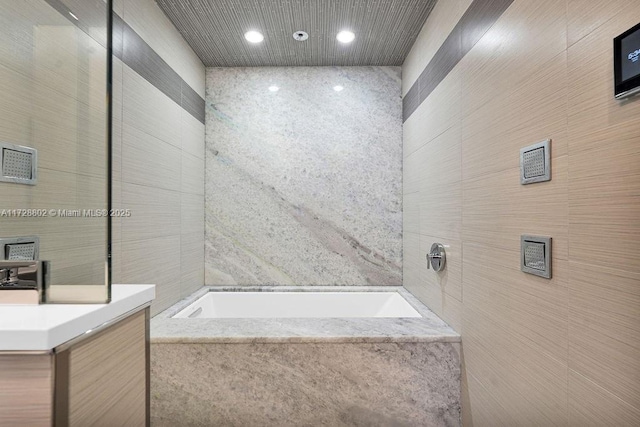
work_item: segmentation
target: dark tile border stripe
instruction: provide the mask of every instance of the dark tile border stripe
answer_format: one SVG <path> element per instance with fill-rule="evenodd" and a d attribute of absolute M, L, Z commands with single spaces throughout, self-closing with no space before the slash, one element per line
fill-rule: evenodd
<path fill-rule="evenodd" d="M 513 2 L 513 0 L 474 0 L 416 81 L 412 86 L 403 99 L 403 122 L 407 120 L 459 62 L 502 15 Z"/>
<path fill-rule="evenodd" d="M 205 100 L 185 81 L 118 15 L 114 12 L 112 16 L 113 42 L 112 40 L 113 55 L 121 60 L 151 84 L 170 98 L 203 124 L 205 123 Z M 89 19 L 95 20 L 96 16 L 87 17 L 81 16 L 76 20 L 68 13 L 72 11 L 60 0 L 44 0 L 51 6 L 77 27 L 105 47 L 105 40 L 101 40 L 83 23 Z M 104 14 L 100 17 L 104 22 Z M 100 13 L 106 13 L 105 9 Z"/>

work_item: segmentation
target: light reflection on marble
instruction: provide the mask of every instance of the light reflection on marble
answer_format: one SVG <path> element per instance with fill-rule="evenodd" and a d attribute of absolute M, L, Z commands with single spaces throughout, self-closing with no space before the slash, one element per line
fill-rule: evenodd
<path fill-rule="evenodd" d="M 400 285 L 402 253 L 401 159 L 402 155 L 401 84 L 400 67 L 306 67 L 222 68 L 207 69 L 206 178 L 206 285 Z M 339 93 L 333 89 L 337 84 L 345 88 Z M 269 91 L 270 86 L 279 86 L 278 92 Z"/>

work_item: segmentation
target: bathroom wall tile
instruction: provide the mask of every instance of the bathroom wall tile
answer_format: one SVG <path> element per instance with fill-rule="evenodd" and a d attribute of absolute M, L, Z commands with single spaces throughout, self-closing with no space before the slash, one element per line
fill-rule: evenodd
<path fill-rule="evenodd" d="M 138 185 L 124 182 L 122 188 L 122 208 L 131 210 L 131 217 L 122 219 L 122 241 L 134 241 L 164 236 L 176 236 L 180 234 L 180 220 L 181 216 L 180 199 L 180 193 L 168 190 Z"/>
<path fill-rule="evenodd" d="M 122 245 L 122 275 L 128 283 L 141 284 L 156 284 L 156 297 L 151 308 L 152 316 L 172 305 L 181 298 L 180 289 L 181 273 L 180 268 L 180 257 L 181 237 L 173 236 L 160 237 L 136 241 L 123 240 Z"/>
<path fill-rule="evenodd" d="M 421 243 L 420 252 L 422 256 L 422 260 L 420 272 L 424 283 L 428 286 L 432 286 L 439 289 L 441 293 L 445 293 L 462 303 L 462 246 L 460 241 L 442 238 L 437 236 L 421 235 L 420 239 Z M 445 246 L 446 256 L 446 268 L 439 273 L 427 268 L 426 255 L 430 250 L 433 243 L 440 243 Z"/>
<path fill-rule="evenodd" d="M 516 426 L 518 423 L 511 414 L 506 412 L 499 403 L 478 379 L 467 371 L 466 376 L 466 388 L 463 381 L 463 393 L 467 392 L 471 397 L 466 408 L 463 402 L 462 412 L 462 422 L 464 427 L 483 426 Z"/>
<path fill-rule="evenodd" d="M 204 159 L 195 157 L 190 154 L 188 154 L 183 150 L 181 154 L 181 161 L 182 165 L 181 172 L 181 192 L 200 195 L 203 200 L 204 198 Z"/>
<path fill-rule="evenodd" d="M 599 148 L 570 156 L 569 211 L 570 215 L 569 234 L 571 241 L 571 257 L 585 263 L 605 264 L 610 267 L 632 272 L 640 271 L 640 262 L 636 255 L 640 249 L 640 242 L 637 237 L 640 232 L 640 225 L 637 220 L 640 215 L 640 202 L 636 190 L 640 184 L 640 172 L 637 167 L 640 156 L 640 150 L 637 146 L 638 137 L 618 136 L 617 140 L 609 140 Z M 635 134 L 640 136 L 640 127 L 635 125 Z"/>
<path fill-rule="evenodd" d="M 612 39 L 637 23 L 637 15 L 640 11 L 640 6 L 634 2 L 633 6 L 628 3 L 627 8 L 621 10 L 611 19 L 568 49 L 569 98 L 571 99 L 568 122 L 570 133 L 569 147 L 572 152 L 580 152 L 601 147 L 606 140 L 628 137 L 637 133 L 637 118 L 640 113 L 640 104 L 634 99 L 623 101 L 616 100 L 613 95 L 613 78 Z"/>
<path fill-rule="evenodd" d="M 637 376 L 640 371 L 640 293 L 638 289 L 640 278 L 638 270 L 627 272 L 603 263 L 594 264 L 571 261 L 569 282 L 570 338 L 569 352 L 570 368 L 635 408 L 640 408 L 640 383 Z"/>
<path fill-rule="evenodd" d="M 640 231 L 637 219 L 640 214 L 640 206 L 635 189 L 640 181 L 640 175 L 637 166 L 640 156 L 637 140 L 640 135 L 640 127 L 637 118 L 640 113 L 640 103 L 633 100 L 622 102 L 615 100 L 612 95 L 613 75 L 610 51 L 612 38 L 633 24 L 633 17 L 625 12 L 601 26 L 569 48 L 569 77 L 576 80 L 570 86 L 570 95 L 576 99 L 570 108 L 569 123 L 570 140 L 569 172 L 571 177 L 569 193 L 571 256 L 583 263 L 604 263 L 608 266 L 635 273 L 640 266 L 636 256 L 640 244 L 636 236 Z M 580 60 L 588 51 L 589 61 Z M 596 255 L 593 244 L 599 248 Z"/>
<path fill-rule="evenodd" d="M 405 252 L 405 262 L 409 263 L 408 267 L 404 270 L 403 285 L 407 289 L 421 301 L 429 305 L 431 310 L 444 320 L 459 333 L 462 331 L 462 281 L 460 265 L 461 253 L 459 242 L 453 243 L 438 237 L 419 235 L 414 235 L 410 232 Z M 437 242 L 447 245 L 447 267 L 443 272 L 437 273 L 427 268 L 426 256 L 432 244 Z"/>
<path fill-rule="evenodd" d="M 111 130 L 112 134 L 112 176 L 114 180 L 122 180 L 122 151 L 123 105 L 123 63 L 117 58 L 113 57 L 112 92 L 112 126 Z"/>
<path fill-rule="evenodd" d="M 546 279 L 520 272 L 520 248 L 512 249 L 496 247 L 481 243 L 469 243 L 465 242 L 463 246 L 464 260 L 463 284 L 465 309 L 470 308 L 511 332 L 530 342 L 530 346 L 542 353 L 549 353 L 554 359 L 566 362 L 568 345 L 568 263 L 564 261 L 555 261 L 552 280 Z"/>
<path fill-rule="evenodd" d="M 51 267 L 50 276 L 50 282 L 52 286 L 58 287 L 75 286 L 104 288 L 104 293 L 105 273 L 106 251 L 105 238 L 103 234 L 100 244 L 93 246 L 80 245 L 63 249 L 50 250 L 43 246 L 43 258 L 50 262 Z M 57 298 L 53 301 L 68 302 L 74 300 L 65 298 Z M 50 295 L 56 295 L 55 291 Z M 70 297 L 73 298 L 73 292 Z"/>
<path fill-rule="evenodd" d="M 461 153 L 461 128 L 458 122 L 456 124 L 421 147 L 411 155 L 419 157 L 419 164 L 416 169 L 421 172 L 419 175 L 419 188 L 421 192 L 427 191 L 439 186 L 458 183 L 462 180 L 461 164 L 462 160 Z M 428 174 L 423 173 L 428 170 Z"/>
<path fill-rule="evenodd" d="M 519 251 L 520 235 L 527 234 L 553 237 L 553 259 L 568 260 L 568 192 L 567 157 L 556 158 L 552 165 L 552 181 L 524 186 L 520 184 L 519 169 L 507 170 L 475 179 L 471 179 L 463 181 L 463 195 L 462 219 L 464 226 L 463 239 L 476 242 L 483 242 L 494 247 L 506 247 Z"/>
<path fill-rule="evenodd" d="M 208 69 L 208 103 L 206 180 L 208 271 L 218 282 L 209 284 L 256 284 L 361 285 L 365 284 L 388 285 L 401 283 L 401 159 L 400 82 L 399 68 L 390 67 L 327 67 L 277 68 L 256 68 Z M 266 90 L 276 80 L 282 89 L 275 93 Z M 339 82 L 346 89 L 337 93 L 331 88 Z"/>
<path fill-rule="evenodd" d="M 122 169 L 123 182 L 176 191 L 180 191 L 181 187 L 182 166 L 181 161 L 181 150 L 170 144 L 154 137 L 132 126 L 125 124 L 123 128 Z"/>
<path fill-rule="evenodd" d="M 118 219 L 120 239 L 114 246 L 114 277 L 121 283 L 158 283 L 159 296 L 152 308 L 153 315 L 202 286 L 204 272 L 203 261 L 204 241 L 204 203 L 203 198 L 204 166 L 204 125 L 183 108 L 183 89 L 193 94 L 192 87 L 204 97 L 204 67 L 154 2 L 146 0 L 122 0 L 115 3 L 115 11 L 120 17 L 121 27 L 128 31 L 129 42 L 136 41 L 141 49 L 135 50 L 136 45 L 129 44 L 125 60 L 143 67 L 139 70 L 161 86 L 152 84 L 118 58 L 114 58 L 114 65 L 121 68 L 120 75 L 114 74 L 114 88 L 119 92 L 114 95 L 114 131 L 124 133 L 122 153 L 114 146 L 114 171 L 118 172 L 118 163 L 122 163 L 120 208 L 132 210 L 132 217 Z M 158 269 L 148 264 L 154 257 L 154 253 L 160 253 L 163 265 L 159 274 L 153 274 L 145 279 L 144 267 L 153 272 Z M 163 74 L 158 76 L 158 68 L 145 68 L 145 61 L 160 61 L 164 67 L 171 67 Z M 142 264 L 137 268 L 132 260 L 125 266 L 127 253 L 133 253 Z M 172 100 L 163 90 L 173 95 Z M 181 233 L 185 239 L 182 245 Z M 143 39 L 138 39 L 133 32 Z"/>
<path fill-rule="evenodd" d="M 194 90 L 185 82 L 183 80 L 181 86 L 182 90 L 181 105 L 185 111 L 189 113 L 193 117 L 197 119 L 201 123 L 205 124 L 205 100 Z"/>
<path fill-rule="evenodd" d="M 420 195 L 419 191 L 403 195 L 403 233 L 411 232 L 412 233 L 420 233 Z"/>
<path fill-rule="evenodd" d="M 123 60 L 129 67 L 176 103 L 182 105 L 182 78 L 148 45 L 126 22 L 123 26 Z"/>
<path fill-rule="evenodd" d="M 568 426 L 573 427 L 594 427 L 606 425 L 625 426 L 634 426 L 640 418 L 640 410 L 636 407 L 630 405 L 588 379 L 574 371 L 569 370 L 569 419 Z"/>
<path fill-rule="evenodd" d="M 450 343 L 312 344 L 181 344 L 152 344 L 151 411 L 154 425 L 192 424 L 199 425 L 261 425 L 265 423 L 276 425 L 358 425 L 377 426 L 404 425 L 460 426 L 459 387 L 459 345 Z M 218 375 L 221 370 L 230 375 Z"/>
<path fill-rule="evenodd" d="M 566 1 L 545 0 L 536 2 L 515 1 L 462 60 L 458 66 L 463 70 L 462 91 L 464 95 L 463 116 L 467 116 L 490 100 L 515 88 L 532 74 L 544 67 L 547 62 L 565 50 L 567 45 L 566 36 L 567 30 Z"/>
<path fill-rule="evenodd" d="M 2 205 L 2 209 L 75 209 L 77 199 L 76 195 L 77 185 L 76 175 L 68 172 L 61 172 L 42 168 L 39 172 L 39 183 L 35 186 L 27 186 L 3 184 L 2 193 L 3 200 Z"/>
<path fill-rule="evenodd" d="M 0 128 L 0 138 L 4 141 L 16 143 L 22 145 L 33 146 L 30 123 L 30 115 L 33 93 L 31 87 L 34 83 L 29 77 L 16 72 L 0 64 L 0 89 L 4 95 L 0 99 L 0 112 L 3 118 L 2 125 Z"/>
<path fill-rule="evenodd" d="M 494 321 L 483 312 L 467 306 L 467 293 L 465 289 L 464 333 L 465 337 L 465 363 L 468 376 L 482 379 L 483 384 L 487 385 L 491 398 L 484 403 L 498 402 L 497 407 L 487 408 L 494 413 L 489 419 L 494 421 L 489 425 L 495 425 L 497 419 L 512 420 L 514 425 L 566 425 L 567 411 L 567 365 L 545 353 L 538 351 L 530 346 L 531 342 L 505 328 L 507 321 Z M 476 398 L 477 394 L 472 394 L 472 399 Z"/>
<path fill-rule="evenodd" d="M 106 152 L 105 148 L 106 134 L 106 110 L 103 105 L 91 106 L 80 103 L 72 97 L 64 95 L 30 77 L 23 76 L 0 65 L 0 89 L 4 90 L 3 100 L 0 104 L 4 124 L 0 130 L 0 136 L 4 141 L 36 148 L 38 152 L 38 163 L 40 168 L 104 177 L 106 168 Z M 32 93 L 38 93 L 38 98 L 34 97 Z"/>
<path fill-rule="evenodd" d="M 181 256 L 180 272 L 181 270 L 180 289 L 180 294 L 183 299 L 192 294 L 204 285 L 204 249 L 205 245 L 203 232 L 199 232 L 194 234 L 181 234 L 181 246 L 180 250 Z"/>
<path fill-rule="evenodd" d="M 423 260 L 420 253 L 420 242 L 421 236 L 417 233 L 405 231 L 403 234 L 403 286 L 411 291 L 420 289 L 420 282 L 421 263 Z"/>
<path fill-rule="evenodd" d="M 419 169 L 420 161 L 420 156 L 414 154 L 404 158 L 403 163 L 403 200 L 406 195 L 418 193 L 420 188 L 419 185 L 421 177 L 421 170 Z"/>
<path fill-rule="evenodd" d="M 459 123 L 461 88 L 461 76 L 457 67 L 444 79 L 403 125 L 403 156 L 406 157 L 448 129 Z"/>
<path fill-rule="evenodd" d="M 451 0 L 449 1 L 436 4 L 416 41 L 403 66 L 403 96 L 407 94 L 431 59 L 463 15 L 472 0 Z"/>
<path fill-rule="evenodd" d="M 531 75 L 524 83 L 507 92 L 502 92 L 483 107 L 464 117 L 462 121 L 462 157 L 464 161 L 462 167 L 464 180 L 514 168 L 519 168 L 519 154 L 521 148 L 549 138 L 552 139 L 551 159 L 567 155 L 567 53 L 562 52 L 547 63 L 545 67 Z"/>
<path fill-rule="evenodd" d="M 123 16 L 124 12 L 124 2 L 127 0 L 114 0 L 113 3 L 113 12 L 114 12 L 120 16 Z"/>
<path fill-rule="evenodd" d="M 180 197 L 181 201 L 181 230 L 182 234 L 189 234 L 204 233 L 204 199 L 202 195 L 181 193 Z"/>
<path fill-rule="evenodd" d="M 155 2 L 151 0 L 124 0 L 124 15 L 121 15 L 124 19 L 142 38 L 156 52 L 201 96 L 205 97 L 205 69 L 203 64 Z"/>
<path fill-rule="evenodd" d="M 131 69 L 125 65 L 123 76 L 124 80 L 123 85 L 124 96 L 123 103 L 123 123 L 138 129 L 181 149 L 180 126 L 180 120 L 182 108 Z M 153 105 L 153 110 L 147 107 Z"/>
<path fill-rule="evenodd" d="M 460 240 L 462 225 L 462 184 L 458 181 L 457 183 L 437 185 L 424 188 L 420 193 L 420 232 L 424 235 L 437 235 L 452 239 Z"/>
<path fill-rule="evenodd" d="M 111 218 L 112 224 L 111 255 L 112 283 L 116 284 L 123 283 L 122 280 L 121 268 L 122 264 L 122 218 L 116 216 Z M 112 209 L 122 209 L 122 182 L 114 179 L 112 182 Z"/>
<path fill-rule="evenodd" d="M 107 64 L 105 47 L 100 44 L 80 29 L 72 25 L 39 25 L 29 31 L 33 34 L 33 61 L 20 61 L 23 68 L 29 64 L 34 68 L 24 70 L 26 75 L 31 75 L 39 82 L 66 96 L 70 96 L 83 103 L 100 108 L 104 103 L 104 99 L 107 89 L 105 76 Z M 103 39 L 105 35 L 106 18 L 102 17 L 102 23 L 103 29 L 97 29 Z"/>
<path fill-rule="evenodd" d="M 594 31 L 604 24 L 611 24 L 612 20 L 620 19 L 631 23 L 624 29 L 619 31 L 617 35 L 623 32 L 637 23 L 638 2 L 632 0 L 568 0 L 567 12 L 568 18 L 568 41 L 569 47 Z"/>
<path fill-rule="evenodd" d="M 463 302 L 461 306 L 468 407 L 462 411 L 468 425 L 633 425 L 632 415 L 640 408 L 636 371 L 638 329 L 637 272 L 640 266 L 633 256 L 639 249 L 635 243 L 639 206 L 632 190 L 638 186 L 637 151 L 639 103 L 632 100 L 614 101 L 611 39 L 637 23 L 636 2 L 623 1 L 587 3 L 581 0 L 529 2 L 516 0 L 457 66 L 464 98 L 451 89 L 450 105 L 445 91 L 439 109 L 448 111 L 435 127 L 417 119 L 425 107 L 420 106 L 404 125 L 404 162 L 405 194 L 420 194 L 422 219 L 431 217 L 425 210 L 452 206 L 436 194 L 430 204 L 421 183 L 456 175 L 443 166 L 450 152 L 431 151 L 433 167 L 422 166 L 416 155 L 436 140 L 442 129 L 462 128 L 462 190 L 461 225 Z M 518 149 L 546 138 L 552 138 L 552 181 L 528 186 L 519 185 Z M 553 279 L 547 280 L 520 272 L 520 234 L 536 234 L 553 236 Z M 420 284 L 420 274 L 407 267 L 405 286 L 439 314 L 443 311 L 443 294 L 436 287 Z M 413 238 L 404 245 L 404 257 L 419 266 L 426 247 Z M 446 238 L 453 226 L 447 220 L 429 233 Z M 411 214 L 405 216 L 411 228 Z"/>
<path fill-rule="evenodd" d="M 181 113 L 181 122 L 180 126 L 182 143 L 182 150 L 187 153 L 204 160 L 205 152 L 205 125 L 199 121 L 189 113 L 183 110 Z"/>

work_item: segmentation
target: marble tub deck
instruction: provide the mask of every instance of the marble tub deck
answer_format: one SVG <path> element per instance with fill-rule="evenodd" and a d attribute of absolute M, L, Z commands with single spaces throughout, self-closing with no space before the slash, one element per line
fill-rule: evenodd
<path fill-rule="evenodd" d="M 377 318 L 241 319 L 171 319 L 172 315 L 211 289 L 204 289 L 154 318 L 151 323 L 151 424 L 155 427 L 173 426 L 292 427 L 308 426 L 389 427 L 453 427 L 461 425 L 460 386 L 460 336 L 405 290 L 399 287 L 344 287 L 340 291 L 398 291 L 424 317 L 420 318 Z M 229 291 L 330 291 L 336 287 L 214 288 Z"/>
<path fill-rule="evenodd" d="M 281 343 L 285 342 L 302 343 L 331 342 L 335 343 L 436 342 L 460 343 L 460 336 L 455 331 L 405 289 L 397 286 L 389 287 L 372 286 L 334 287 L 315 286 L 311 287 L 261 286 L 257 287 L 206 287 L 188 297 L 151 319 L 151 343 Z M 390 291 L 399 293 L 421 314 L 422 318 L 294 318 L 248 319 L 244 318 L 206 319 L 175 319 L 171 317 L 209 291 L 250 291 L 273 292 L 277 291 L 310 292 L 337 291 L 344 292 L 373 292 Z"/>

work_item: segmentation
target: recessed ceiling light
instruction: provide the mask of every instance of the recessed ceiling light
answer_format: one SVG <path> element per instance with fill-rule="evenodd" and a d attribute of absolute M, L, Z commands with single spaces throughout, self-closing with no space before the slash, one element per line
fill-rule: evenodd
<path fill-rule="evenodd" d="M 342 92 L 340 91 L 344 90 L 344 87 L 339 85 L 337 85 L 333 87 L 333 90 L 337 92 Z"/>
<path fill-rule="evenodd" d="M 355 39 L 355 35 L 353 32 L 349 31 L 342 31 L 337 34 L 337 40 L 342 43 L 350 43 Z"/>
<path fill-rule="evenodd" d="M 268 90 L 272 92 L 276 92 L 279 91 L 280 88 L 277 86 L 273 85 L 269 87 Z"/>
<path fill-rule="evenodd" d="M 75 14 L 70 11 L 69 10 L 69 14 L 73 19 L 78 20 L 80 19 L 75 15 Z"/>
<path fill-rule="evenodd" d="M 257 31 L 249 31 L 244 34 L 245 39 L 251 43 L 259 43 L 263 41 L 264 39 L 264 35 Z"/>

